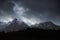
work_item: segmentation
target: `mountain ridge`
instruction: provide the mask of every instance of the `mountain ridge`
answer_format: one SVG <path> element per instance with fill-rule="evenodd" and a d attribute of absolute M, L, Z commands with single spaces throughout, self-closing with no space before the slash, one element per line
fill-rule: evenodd
<path fill-rule="evenodd" d="M 29 26 L 23 22 L 17 21 L 19 20 L 15 18 L 13 21 L 8 23 L 9 25 L 6 26 L 3 30 L 3 31 L 7 32 L 16 31 L 23 30 L 29 28 L 33 28 L 44 29 L 44 30 L 48 29 L 49 31 L 49 29 L 54 30 L 60 30 L 60 26 L 56 25 L 52 22 L 50 21 L 37 24 Z"/>

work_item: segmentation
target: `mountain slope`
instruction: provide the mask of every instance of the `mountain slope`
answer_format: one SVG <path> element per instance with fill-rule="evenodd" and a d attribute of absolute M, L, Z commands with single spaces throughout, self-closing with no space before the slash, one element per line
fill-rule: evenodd
<path fill-rule="evenodd" d="M 28 25 L 27 25 L 23 22 L 21 22 L 16 19 L 14 19 L 4 30 L 6 31 L 4 32 L 15 31 L 22 30 L 28 27 Z"/>
<path fill-rule="evenodd" d="M 7 24 L 4 22 L 0 22 L 0 31 L 4 31 L 2 30 L 9 24 Z"/>
<path fill-rule="evenodd" d="M 34 25 L 30 26 L 29 26 L 23 22 L 19 21 L 15 18 L 12 22 L 9 22 L 6 26 L 5 24 L 5 29 L 4 27 L 3 31 L 8 32 L 16 31 L 23 30 L 29 28 L 36 28 L 46 30 L 50 30 L 48 29 L 55 30 L 60 30 L 60 26 L 56 25 L 50 21 L 41 23 L 39 24 Z"/>
<path fill-rule="evenodd" d="M 56 25 L 50 21 L 46 22 L 43 23 L 37 24 L 34 26 L 32 26 L 38 28 L 43 29 L 48 29 L 55 30 L 59 30 L 60 28 L 60 26 Z"/>

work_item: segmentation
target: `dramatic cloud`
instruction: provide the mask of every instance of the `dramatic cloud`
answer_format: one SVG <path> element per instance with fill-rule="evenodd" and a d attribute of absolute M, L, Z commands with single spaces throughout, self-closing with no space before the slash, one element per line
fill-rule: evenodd
<path fill-rule="evenodd" d="M 13 9 L 15 13 L 17 18 L 20 19 L 28 25 L 30 26 L 36 24 L 40 22 L 41 21 L 36 18 L 31 17 L 31 16 L 27 15 L 27 13 L 29 10 L 28 8 L 24 8 L 24 7 L 20 5 L 22 4 L 17 4 L 14 2 L 12 2 L 16 5 L 13 7 Z M 27 17 L 29 16 L 29 18 Z M 34 16 L 34 15 L 33 14 L 33 16 Z"/>
<path fill-rule="evenodd" d="M 46 21 L 51 21 L 58 25 L 60 25 L 60 1 L 58 0 L 0 0 L 0 21 L 3 20 L 1 21 L 5 20 L 5 21 L 9 20 L 10 21 L 14 19 L 15 18 L 20 19 L 24 22 L 29 25 L 33 25 L 31 24 L 35 25 L 34 24 Z"/>

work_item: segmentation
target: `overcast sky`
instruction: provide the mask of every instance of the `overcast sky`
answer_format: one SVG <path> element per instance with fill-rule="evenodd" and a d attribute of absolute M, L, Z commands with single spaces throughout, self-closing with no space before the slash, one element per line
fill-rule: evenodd
<path fill-rule="evenodd" d="M 47 21 L 51 21 L 58 25 L 60 25 L 60 0 L 0 0 L 0 21 L 8 21 L 6 20 L 11 21 L 15 18 L 15 17 L 22 20 L 29 25 L 30 25 L 41 22 Z"/>

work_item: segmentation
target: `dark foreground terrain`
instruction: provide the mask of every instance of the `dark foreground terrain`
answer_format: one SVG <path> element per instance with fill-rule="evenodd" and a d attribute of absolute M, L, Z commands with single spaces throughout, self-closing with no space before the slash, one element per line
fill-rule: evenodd
<path fill-rule="evenodd" d="M 57 31 L 53 30 L 45 30 L 34 28 L 27 28 L 29 29 L 19 31 L 7 32 L 8 33 L 0 32 L 0 39 L 3 40 L 32 40 L 45 39 L 52 39 L 50 38 L 56 39 L 59 35 L 60 34 L 59 31 L 55 30 Z"/>

